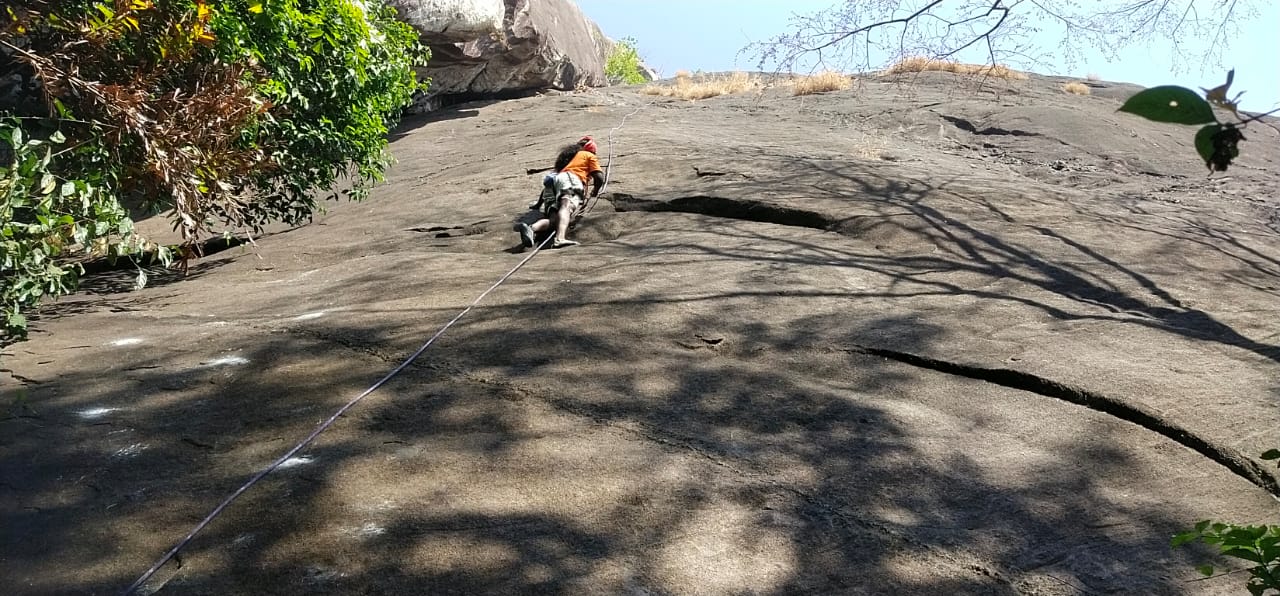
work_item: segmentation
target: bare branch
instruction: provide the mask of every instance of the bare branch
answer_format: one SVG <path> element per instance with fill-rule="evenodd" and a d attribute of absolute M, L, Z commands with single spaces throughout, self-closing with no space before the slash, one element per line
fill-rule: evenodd
<path fill-rule="evenodd" d="M 1200 57 L 1202 66 L 1215 66 L 1240 20 L 1256 12 L 1256 3 L 1237 0 L 1094 0 L 1083 3 L 1064 0 L 845 0 L 829 9 L 791 18 L 789 32 L 749 46 L 743 52 L 754 53 L 762 69 L 771 64 L 779 70 L 793 70 L 799 65 L 841 57 L 843 65 L 885 63 L 911 55 L 957 59 L 983 45 L 991 62 L 1008 56 L 1034 61 L 1051 51 L 1069 66 L 1084 55 L 1084 49 L 1096 49 L 1109 59 L 1117 59 L 1122 50 L 1137 44 L 1163 43 L 1179 57 L 1176 66 L 1187 61 L 1182 49 L 1194 40 L 1208 44 L 1209 51 Z"/>

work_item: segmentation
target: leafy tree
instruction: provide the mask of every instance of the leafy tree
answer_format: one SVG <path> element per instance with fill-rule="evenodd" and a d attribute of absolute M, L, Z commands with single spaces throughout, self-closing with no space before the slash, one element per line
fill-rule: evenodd
<path fill-rule="evenodd" d="M 636 39 L 628 37 L 617 41 L 612 48 L 607 58 L 605 72 L 610 84 L 639 84 L 648 80 L 641 71 L 642 62 L 638 52 Z"/>
<path fill-rule="evenodd" d="M 429 56 L 410 27 L 397 21 L 382 0 L 31 0 L 0 13 L 0 63 L 19 75 L 0 83 L 0 314 L 6 334 L 24 333 L 24 311 L 44 297 L 74 290 L 84 258 L 139 256 L 184 264 L 198 255 L 201 240 L 221 228 L 258 231 L 269 222 L 301 223 L 320 208 L 316 198 L 364 197 L 388 163 L 386 134 L 400 110 L 422 86 L 412 70 Z M 176 247 L 161 247 L 133 235 L 132 217 L 165 211 L 183 240 Z M 349 189 L 337 190 L 349 178 Z"/>

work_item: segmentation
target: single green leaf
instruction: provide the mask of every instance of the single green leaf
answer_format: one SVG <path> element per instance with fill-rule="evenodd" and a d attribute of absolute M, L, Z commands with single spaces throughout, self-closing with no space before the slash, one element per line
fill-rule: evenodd
<path fill-rule="evenodd" d="M 1213 566 L 1208 564 L 1200 566 L 1199 565 L 1196 569 L 1203 575 L 1207 577 L 1213 575 Z"/>
<path fill-rule="evenodd" d="M 1131 113 L 1158 122 L 1189 124 L 1206 124 L 1216 121 L 1211 105 L 1193 91 L 1179 86 L 1159 86 L 1139 92 L 1127 100 L 1119 111 Z"/>
<path fill-rule="evenodd" d="M 1261 555 L 1249 549 L 1236 547 L 1238 548 L 1232 548 L 1222 551 L 1223 555 L 1241 559 L 1256 563 L 1262 563 L 1263 561 Z"/>
<path fill-rule="evenodd" d="M 1280 536 L 1269 536 L 1260 538 L 1256 541 L 1255 545 L 1265 558 L 1272 559 L 1280 557 L 1280 542 Z M 1276 529 L 1274 526 L 1272 529 Z"/>
<path fill-rule="evenodd" d="M 1194 138 L 1195 149 L 1205 163 L 1212 169 L 1212 159 L 1215 152 L 1213 141 L 1213 136 L 1221 129 L 1221 125 L 1217 124 L 1212 124 L 1203 127 L 1198 130 Z"/>
<path fill-rule="evenodd" d="M 1266 451 L 1261 455 L 1261 459 L 1265 460 L 1269 460 L 1280 459 L 1280 449 L 1271 449 Z"/>
<path fill-rule="evenodd" d="M 1187 531 L 1175 535 L 1171 540 L 1171 547 L 1175 548 L 1187 543 L 1195 540 L 1199 535 L 1199 533 L 1194 531 Z"/>

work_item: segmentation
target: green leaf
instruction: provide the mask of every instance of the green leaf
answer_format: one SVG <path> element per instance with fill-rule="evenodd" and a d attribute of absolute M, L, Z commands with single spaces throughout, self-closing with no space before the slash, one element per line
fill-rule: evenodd
<path fill-rule="evenodd" d="M 1218 124 L 1213 124 L 1205 126 L 1198 130 L 1194 138 L 1195 149 L 1202 159 L 1207 165 L 1211 164 L 1213 156 L 1215 152 L 1213 141 L 1213 137 L 1222 127 Z"/>
<path fill-rule="evenodd" d="M 1205 124 L 1217 121 L 1210 104 L 1193 91 L 1179 86 L 1159 86 L 1139 92 L 1126 101 L 1119 111 L 1130 113 L 1158 122 L 1186 124 Z"/>
<path fill-rule="evenodd" d="M 1256 563 L 1262 563 L 1263 561 L 1261 555 L 1249 549 L 1236 547 L 1222 551 L 1223 555 L 1245 560 Z"/>
<path fill-rule="evenodd" d="M 1199 536 L 1199 532 L 1193 531 L 1187 531 L 1175 535 L 1171 540 L 1171 547 L 1175 548 L 1192 541 L 1196 540 Z"/>
<path fill-rule="evenodd" d="M 1271 460 L 1280 459 L 1280 449 L 1271 449 L 1261 454 L 1261 459 L 1266 460 Z"/>
<path fill-rule="evenodd" d="M 1213 566 L 1208 564 L 1200 566 L 1196 568 L 1203 576 L 1207 577 L 1213 575 Z"/>
<path fill-rule="evenodd" d="M 51 143 L 60 144 L 66 141 L 65 136 L 61 131 L 55 131 L 50 135 L 49 140 Z"/>

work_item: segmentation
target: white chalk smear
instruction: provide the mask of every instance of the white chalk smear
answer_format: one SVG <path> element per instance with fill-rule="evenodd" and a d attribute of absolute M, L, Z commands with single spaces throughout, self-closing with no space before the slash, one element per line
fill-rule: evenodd
<path fill-rule="evenodd" d="M 110 342 L 110 345 L 115 346 L 124 346 L 140 344 L 144 341 L 139 338 L 123 338 Z"/>
<path fill-rule="evenodd" d="M 310 464 L 314 462 L 314 458 L 307 456 L 299 456 L 290 458 L 281 463 L 278 467 L 282 469 L 287 468 Z"/>
<path fill-rule="evenodd" d="M 203 363 L 206 366 L 214 366 L 237 365 L 246 364 L 250 361 L 240 356 L 225 356 L 214 360 Z"/>
<path fill-rule="evenodd" d="M 82 410 L 76 413 L 83 419 L 92 420 L 104 417 L 108 414 L 120 410 L 117 408 L 96 407 Z"/>
<path fill-rule="evenodd" d="M 272 284 L 286 283 L 287 284 L 293 283 L 301 280 L 317 272 L 318 268 L 314 270 L 307 271 L 291 279 L 285 280 L 279 279 L 265 282 L 265 283 Z"/>
<path fill-rule="evenodd" d="M 324 311 L 317 312 L 309 313 L 304 314 L 294 317 L 294 320 L 307 320 L 319 318 L 326 315 L 328 313 Z"/>
<path fill-rule="evenodd" d="M 146 445 L 142 443 L 136 443 L 117 450 L 112 456 L 118 458 L 132 457 L 137 455 L 146 449 Z"/>
<path fill-rule="evenodd" d="M 381 535 L 386 533 L 386 528 L 375 523 L 369 522 L 358 528 L 348 528 L 344 530 L 345 534 L 361 538 L 367 538 Z"/>

